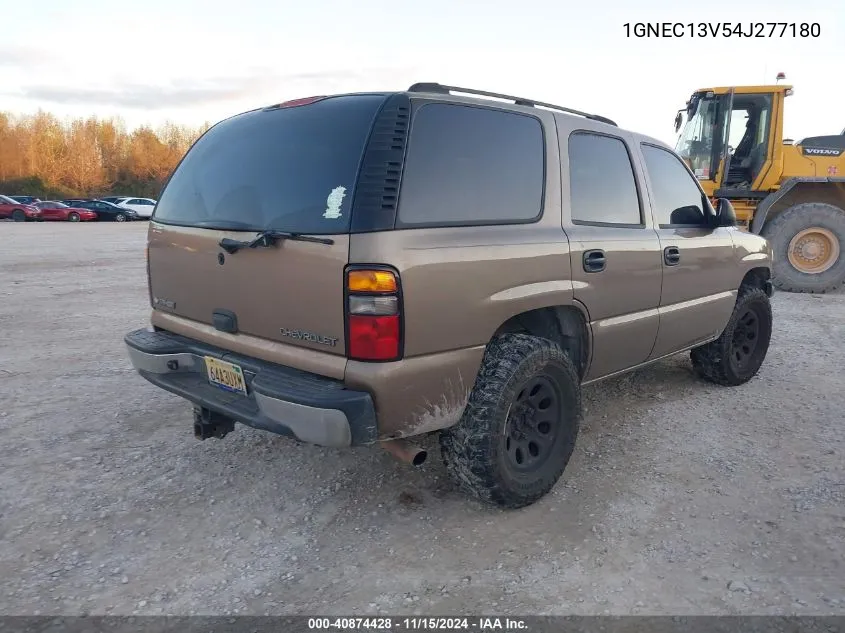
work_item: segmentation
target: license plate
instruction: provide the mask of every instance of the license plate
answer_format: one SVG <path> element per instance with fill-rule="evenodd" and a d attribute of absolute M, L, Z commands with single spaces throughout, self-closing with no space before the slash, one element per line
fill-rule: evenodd
<path fill-rule="evenodd" d="M 231 392 L 247 395 L 247 390 L 243 372 L 240 366 L 214 358 L 206 356 L 204 360 L 206 366 L 208 379 L 210 383 L 218 387 Z"/>

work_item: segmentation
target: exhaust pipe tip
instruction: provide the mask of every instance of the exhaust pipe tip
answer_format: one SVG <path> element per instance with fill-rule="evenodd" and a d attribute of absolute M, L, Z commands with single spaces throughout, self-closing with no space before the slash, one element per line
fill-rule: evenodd
<path fill-rule="evenodd" d="M 427 459 L 427 451 L 403 439 L 395 439 L 381 442 L 381 446 L 399 460 L 417 467 L 421 466 Z"/>
<path fill-rule="evenodd" d="M 418 467 L 422 465 L 427 459 L 427 452 L 423 449 L 419 449 L 419 450 L 412 460 L 412 465 Z"/>

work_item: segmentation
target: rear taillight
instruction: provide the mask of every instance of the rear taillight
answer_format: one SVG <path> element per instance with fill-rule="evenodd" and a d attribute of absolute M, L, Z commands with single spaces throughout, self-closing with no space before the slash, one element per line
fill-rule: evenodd
<path fill-rule="evenodd" d="M 383 269 L 349 269 L 346 276 L 347 355 L 351 360 L 374 361 L 391 361 L 400 359 L 402 354 L 401 296 L 398 277 L 394 272 Z"/>

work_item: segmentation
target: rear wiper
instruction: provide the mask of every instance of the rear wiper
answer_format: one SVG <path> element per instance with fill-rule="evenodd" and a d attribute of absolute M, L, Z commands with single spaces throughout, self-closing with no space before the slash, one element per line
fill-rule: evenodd
<path fill-rule="evenodd" d="M 243 248 L 271 247 L 279 240 L 288 239 L 298 241 L 313 242 L 331 245 L 334 244 L 334 240 L 327 238 L 321 238 L 304 235 L 300 233 L 296 233 L 272 230 L 266 230 L 260 232 L 252 241 L 241 241 L 228 238 L 224 238 L 219 241 L 218 245 L 229 253 L 232 254 Z"/>

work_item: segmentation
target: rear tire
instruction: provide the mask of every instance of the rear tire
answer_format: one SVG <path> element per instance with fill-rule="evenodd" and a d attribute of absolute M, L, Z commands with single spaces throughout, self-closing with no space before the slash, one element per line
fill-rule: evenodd
<path fill-rule="evenodd" d="M 120 213 L 118 213 L 114 218 L 116 222 L 125 222 L 127 218 L 124 214 Z"/>
<path fill-rule="evenodd" d="M 711 343 L 695 348 L 690 353 L 691 361 L 696 374 L 707 381 L 724 386 L 736 386 L 746 383 L 757 374 L 766 356 L 769 346 L 772 329 L 772 313 L 769 298 L 763 290 L 750 286 L 741 286 L 735 307 L 727 325 L 719 338 Z"/>
<path fill-rule="evenodd" d="M 798 293 L 826 293 L 839 288 L 845 281 L 845 211 L 831 204 L 811 202 L 792 206 L 781 213 L 765 225 L 761 233 L 771 243 L 773 252 L 773 284 L 784 291 Z"/>
<path fill-rule="evenodd" d="M 487 503 L 505 508 L 514 509 L 530 505 L 548 493 L 560 478 L 573 452 L 582 416 L 582 408 L 579 376 L 570 358 L 558 345 L 548 340 L 523 334 L 505 334 L 494 338 L 489 345 L 463 415 L 458 425 L 440 432 L 441 451 L 447 471 L 463 491 Z"/>
<path fill-rule="evenodd" d="M 71 222 L 79 222 L 80 220 L 80 216 L 75 212 L 71 212 L 68 216 L 68 221 Z"/>
<path fill-rule="evenodd" d="M 24 211 L 19 209 L 15 209 L 12 213 L 12 219 L 16 222 L 25 222 L 27 218 Z"/>

